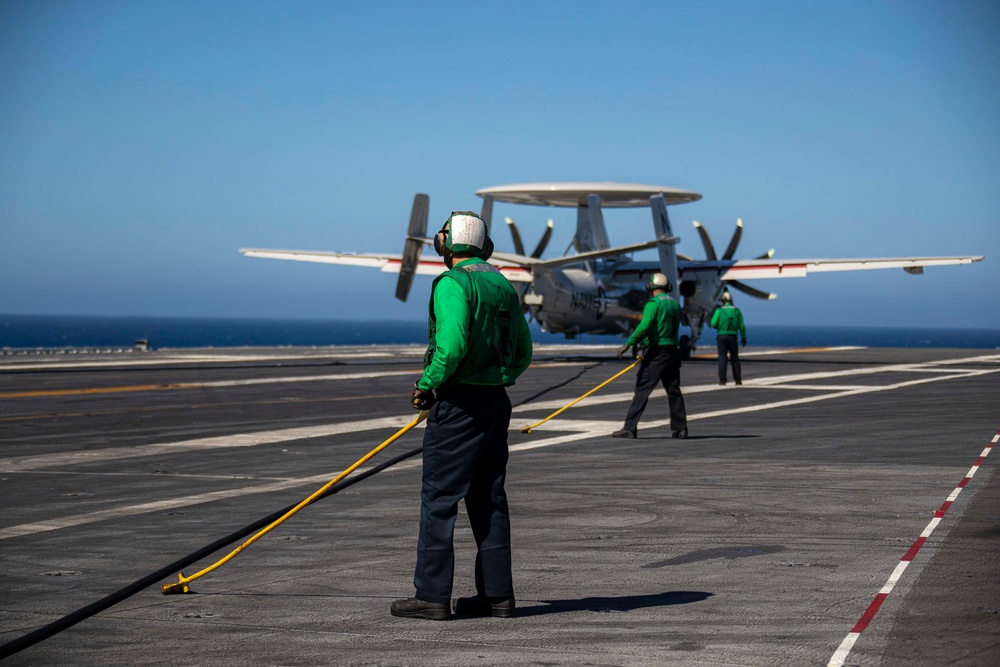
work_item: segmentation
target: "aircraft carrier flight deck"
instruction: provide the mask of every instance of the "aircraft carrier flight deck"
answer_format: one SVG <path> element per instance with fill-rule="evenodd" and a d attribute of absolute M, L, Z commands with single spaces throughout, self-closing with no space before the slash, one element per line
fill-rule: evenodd
<path fill-rule="evenodd" d="M 960 349 L 744 348 L 742 386 L 718 386 L 714 349 L 685 363 L 681 374 L 691 437 L 671 440 L 666 395 L 655 390 L 635 440 L 612 440 L 632 396 L 631 372 L 526 434 L 522 432 L 626 367 L 610 346 L 537 345 L 534 364 L 509 391 L 513 406 L 507 488 L 511 511 L 517 618 L 423 621 L 390 617 L 390 602 L 411 596 L 419 509 L 421 424 L 354 472 L 364 474 L 395 457 L 404 459 L 306 507 L 222 567 L 192 582 L 189 594 L 163 595 L 160 585 L 177 581 L 176 573 L 6 658 L 4 665 L 755 665 L 1000 665 L 1000 453 L 992 452 L 1000 427 L 1000 351 Z M 0 564 L 0 643 L 10 644 L 312 493 L 415 418 L 408 395 L 421 369 L 422 346 L 206 349 L 0 356 Z M 473 595 L 474 542 L 462 507 L 456 526 L 455 597 Z M 239 541 L 184 569 L 188 576 L 225 556 Z"/>

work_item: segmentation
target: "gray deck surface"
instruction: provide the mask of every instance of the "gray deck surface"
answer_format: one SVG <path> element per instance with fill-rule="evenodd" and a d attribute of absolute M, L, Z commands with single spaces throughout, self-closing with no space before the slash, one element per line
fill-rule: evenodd
<path fill-rule="evenodd" d="M 636 441 L 614 440 L 632 393 L 629 375 L 526 435 L 519 427 L 540 420 L 624 367 L 609 347 L 539 346 L 536 363 L 510 391 L 514 405 L 508 485 L 512 517 L 518 618 L 431 622 L 392 618 L 389 602 L 412 594 L 420 480 L 419 455 L 307 508 L 222 568 L 191 584 L 195 594 L 164 596 L 156 585 L 4 661 L 13 665 L 826 665 L 910 549 L 1000 429 L 1000 351 L 989 350 L 893 349 L 743 350 L 744 386 L 718 387 L 713 358 L 687 361 L 682 372 L 691 439 L 670 440 L 664 392 L 654 392 Z M 176 350 L 144 353 L 0 356 L 0 644 L 13 640 L 308 495 L 414 417 L 407 401 L 423 349 L 412 347 Z M 996 665 L 1000 655 L 1000 453 L 992 453 L 960 492 L 846 657 L 850 665 Z M 463 508 L 456 529 L 455 597 L 471 594 L 474 547 Z M 414 429 L 364 468 L 420 446 L 421 429 Z M 186 570 L 188 574 L 221 558 L 228 548 Z"/>

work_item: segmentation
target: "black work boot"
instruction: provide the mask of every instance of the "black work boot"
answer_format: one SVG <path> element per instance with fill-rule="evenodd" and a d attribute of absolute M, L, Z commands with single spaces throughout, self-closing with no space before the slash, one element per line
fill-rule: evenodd
<path fill-rule="evenodd" d="M 625 428 L 623 428 L 617 431 L 616 431 L 611 434 L 613 438 L 636 439 L 637 435 L 635 431 L 631 431 Z"/>
<path fill-rule="evenodd" d="M 486 617 L 513 618 L 515 614 L 515 601 L 514 597 L 504 598 L 492 598 L 478 595 L 471 597 L 459 598 L 455 601 L 454 612 L 460 615 Z"/>
<path fill-rule="evenodd" d="M 451 616 L 450 605 L 447 603 L 438 603 L 430 602 L 414 598 L 399 600 L 395 601 L 391 604 L 390 613 L 394 616 L 406 618 L 414 618 L 430 620 L 448 620 Z"/>
<path fill-rule="evenodd" d="M 688 439 L 688 432 L 687 427 L 683 429 L 672 432 L 672 438 L 677 439 Z"/>

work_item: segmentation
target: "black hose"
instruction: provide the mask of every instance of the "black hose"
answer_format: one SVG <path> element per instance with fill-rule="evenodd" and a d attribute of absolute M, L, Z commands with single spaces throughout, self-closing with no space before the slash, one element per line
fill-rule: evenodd
<path fill-rule="evenodd" d="M 189 565 L 241 539 L 278 519 L 299 505 L 295 503 L 255 522 L 134 582 L 111 594 L 38 629 L 0 646 L 0 661 L 54 635 L 134 595 L 144 589 L 180 571 Z M 404 453 L 365 472 L 339 482 L 312 501 L 313 503 L 367 478 L 421 452 L 421 447 Z M 585 367 L 578 375 L 546 389 L 521 401 L 517 405 L 522 405 L 536 399 L 555 388 L 571 383 L 598 364 Z"/>
<path fill-rule="evenodd" d="M 75 611 L 51 623 L 0 646 L 0 661 L 60 632 L 134 595 L 144 589 L 180 571 L 189 565 L 243 538 L 278 519 L 296 507 L 300 503 L 295 503 L 255 522 L 192 553 L 148 575 L 99 600 Z M 406 452 L 365 472 L 339 482 L 312 501 L 314 503 L 421 452 L 423 447 Z"/>
<path fill-rule="evenodd" d="M 562 382 L 548 387 L 535 394 L 528 397 L 516 404 L 514 408 L 528 403 L 539 398 L 547 393 L 556 389 L 567 385 L 575 381 L 588 371 L 600 365 L 598 362 L 584 367 L 578 374 Z"/>

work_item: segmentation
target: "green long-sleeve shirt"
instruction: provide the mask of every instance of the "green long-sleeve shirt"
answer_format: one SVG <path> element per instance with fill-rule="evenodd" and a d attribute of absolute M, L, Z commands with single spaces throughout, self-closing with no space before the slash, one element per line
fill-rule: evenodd
<path fill-rule="evenodd" d="M 512 384 L 530 364 L 532 357 L 532 345 L 530 331 L 523 315 L 518 294 L 508 280 L 494 267 L 481 259 L 469 259 L 458 262 L 454 267 L 437 278 L 432 289 L 429 318 L 428 347 L 423 375 L 417 383 L 420 388 L 427 390 L 458 384 L 505 386 Z"/>
<path fill-rule="evenodd" d="M 710 323 L 710 327 L 718 330 L 718 334 L 725 335 L 736 335 L 738 332 L 742 338 L 746 339 L 746 331 L 743 318 L 740 310 L 731 304 L 725 304 L 715 310 Z"/>
<path fill-rule="evenodd" d="M 647 348 L 662 347 L 676 347 L 678 343 L 678 332 L 680 320 L 681 308 L 679 303 L 664 292 L 650 299 L 644 306 L 642 319 L 627 341 L 628 347 L 644 341 Z"/>

